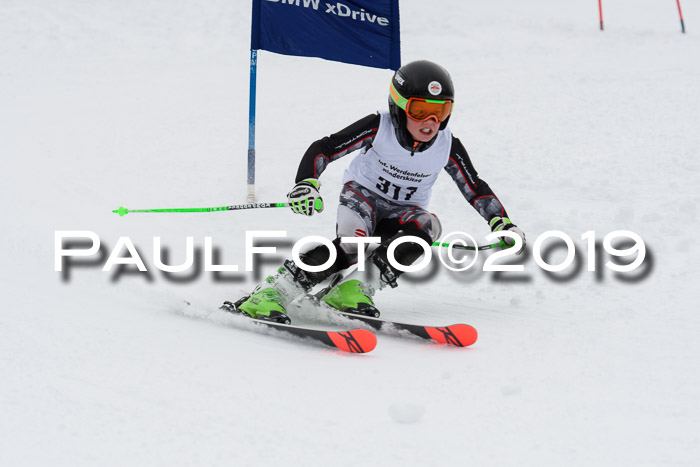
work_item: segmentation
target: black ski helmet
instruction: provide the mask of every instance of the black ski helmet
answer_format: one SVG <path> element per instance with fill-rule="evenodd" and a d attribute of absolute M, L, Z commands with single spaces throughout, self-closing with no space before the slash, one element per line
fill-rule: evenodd
<path fill-rule="evenodd" d="M 452 80 L 447 70 L 438 64 L 425 60 L 419 60 L 404 65 L 395 72 L 392 79 L 392 85 L 400 95 L 407 99 L 411 97 L 430 99 L 450 100 L 454 101 L 454 88 Z M 389 99 L 389 108 L 393 124 L 400 129 L 406 128 L 406 113 L 394 101 L 390 92 Z M 440 124 L 440 131 L 446 127 L 450 117 L 449 116 Z"/>

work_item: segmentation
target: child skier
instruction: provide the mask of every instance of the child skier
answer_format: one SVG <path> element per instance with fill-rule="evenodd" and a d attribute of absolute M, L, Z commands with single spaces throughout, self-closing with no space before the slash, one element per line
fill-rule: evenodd
<path fill-rule="evenodd" d="M 437 217 L 427 210 L 432 187 L 442 168 L 453 178 L 463 196 L 489 224 L 492 231 L 509 230 L 525 240 L 523 232 L 510 221 L 504 208 L 487 183 L 479 178 L 463 145 L 451 132 L 448 126 L 454 100 L 454 89 L 450 75 L 443 67 L 428 61 L 415 61 L 401 67 L 393 76 L 390 87 L 389 111 L 369 115 L 338 132 L 312 143 L 302 158 L 296 177 L 296 184 L 287 196 L 293 212 L 309 216 L 324 209 L 318 178 L 330 163 L 356 150 L 362 150 L 345 171 L 337 215 L 335 247 L 337 255 L 332 265 L 322 272 L 307 272 L 288 259 L 274 276 L 270 276 L 249 295 L 235 303 L 234 308 L 254 318 L 290 323 L 285 310 L 289 303 L 335 273 L 347 268 L 359 260 L 357 243 L 341 243 L 341 237 L 381 237 L 382 241 L 365 262 L 370 273 L 368 278 L 353 274 L 333 287 L 322 297 L 322 301 L 339 310 L 379 316 L 372 299 L 376 291 L 388 286 L 395 287 L 401 271 L 392 266 L 387 259 L 388 245 L 402 236 L 416 236 L 430 244 L 441 236 L 441 224 Z M 395 260 L 407 267 L 423 255 L 423 249 L 417 243 L 405 242 L 394 250 Z M 299 256 L 306 265 L 317 266 L 326 263 L 330 256 L 327 246 L 320 245 Z M 513 239 L 504 236 L 507 247 L 513 246 Z"/>

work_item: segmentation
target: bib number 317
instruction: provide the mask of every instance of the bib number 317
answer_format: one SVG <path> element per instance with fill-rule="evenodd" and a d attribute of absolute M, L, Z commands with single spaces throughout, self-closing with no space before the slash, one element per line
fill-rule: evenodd
<path fill-rule="evenodd" d="M 380 191 L 391 196 L 395 200 L 399 200 L 403 195 L 403 201 L 409 201 L 418 189 L 418 187 L 404 187 L 398 186 L 383 178 L 384 177 L 379 177 L 379 181 L 376 186 Z"/>

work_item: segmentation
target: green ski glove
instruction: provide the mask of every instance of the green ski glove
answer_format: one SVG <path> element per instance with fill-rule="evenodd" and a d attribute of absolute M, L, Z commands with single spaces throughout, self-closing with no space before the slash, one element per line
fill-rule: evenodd
<path fill-rule="evenodd" d="M 288 202 L 293 212 L 304 215 L 310 216 L 317 212 L 322 212 L 324 207 L 323 201 L 319 191 L 320 184 L 317 179 L 310 178 L 298 182 L 288 194 Z"/>
<path fill-rule="evenodd" d="M 521 237 L 522 241 L 522 248 L 516 254 L 520 254 L 524 251 L 526 240 L 525 234 L 514 224 L 513 224 L 509 218 L 495 217 L 489 222 L 492 232 L 497 232 L 505 230 L 512 232 Z M 515 245 L 515 241 L 509 237 L 502 237 L 501 243 L 503 248 L 510 248 Z"/>

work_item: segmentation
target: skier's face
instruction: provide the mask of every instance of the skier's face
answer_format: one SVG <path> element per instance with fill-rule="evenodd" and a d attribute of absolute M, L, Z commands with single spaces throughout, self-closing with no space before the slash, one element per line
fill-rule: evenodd
<path fill-rule="evenodd" d="M 434 116 L 424 121 L 417 121 L 410 118 L 406 118 L 406 124 L 408 132 L 410 133 L 414 140 L 421 142 L 427 142 L 433 139 L 439 130 L 440 124 Z"/>

